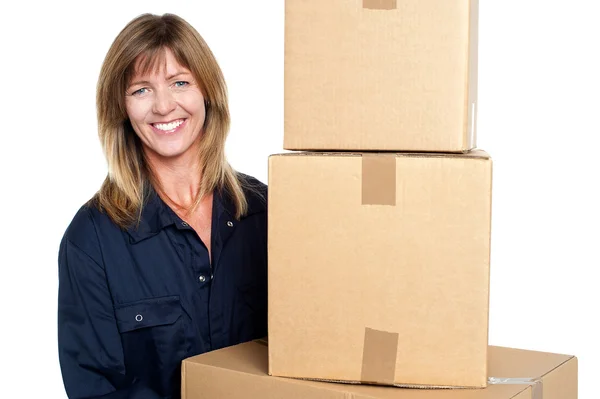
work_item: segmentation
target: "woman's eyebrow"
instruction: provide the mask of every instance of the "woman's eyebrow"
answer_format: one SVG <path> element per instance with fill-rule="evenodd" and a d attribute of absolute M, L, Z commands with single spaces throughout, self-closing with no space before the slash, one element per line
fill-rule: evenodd
<path fill-rule="evenodd" d="M 131 83 L 130 83 L 128 87 L 134 86 L 137 85 L 147 85 L 151 82 L 145 81 L 141 81 L 141 80 L 139 81 L 135 81 Z"/>
<path fill-rule="evenodd" d="M 166 77 L 166 80 L 170 80 L 181 75 L 185 75 L 190 73 L 184 71 L 180 71 L 180 72 L 175 73 Z"/>
<path fill-rule="evenodd" d="M 181 75 L 188 75 L 189 73 L 190 72 L 180 71 L 182 72 L 177 72 L 166 77 L 166 80 L 170 80 Z M 149 81 L 143 80 L 139 80 L 132 82 L 129 86 L 129 87 L 137 85 L 149 85 L 150 83 Z"/>

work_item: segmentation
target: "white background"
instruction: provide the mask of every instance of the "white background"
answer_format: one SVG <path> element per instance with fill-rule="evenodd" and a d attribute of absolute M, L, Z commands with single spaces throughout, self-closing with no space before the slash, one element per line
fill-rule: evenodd
<path fill-rule="evenodd" d="M 233 167 L 267 181 L 267 155 L 283 151 L 283 0 L 237 0 L 143 1 L 43 2 L 22 1 L 0 6 L 0 133 L 1 213 L 0 289 L 2 312 L 0 351 L 2 366 L 0 396 L 15 398 L 64 398 L 56 345 L 57 252 L 60 238 L 77 209 L 98 189 L 107 171 L 96 134 L 95 84 L 104 55 L 115 36 L 128 21 L 143 12 L 179 14 L 195 26 L 214 51 L 229 84 L 233 125 L 226 150 Z M 578 355 L 580 370 L 580 398 L 592 398 L 600 360 L 597 322 L 600 297 L 598 282 L 600 231 L 600 167 L 596 158 L 600 142 L 600 79 L 598 3 L 590 1 L 480 0 L 479 147 L 493 155 L 494 165 L 490 338 L 492 344 Z"/>

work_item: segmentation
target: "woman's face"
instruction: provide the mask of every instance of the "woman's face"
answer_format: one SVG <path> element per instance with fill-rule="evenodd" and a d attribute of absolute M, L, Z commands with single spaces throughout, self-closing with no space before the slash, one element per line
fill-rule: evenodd
<path fill-rule="evenodd" d="M 135 74 L 126 92 L 126 110 L 134 130 L 143 144 L 145 152 L 152 158 L 173 159 L 191 156 L 195 157 L 205 119 L 204 98 L 190 71 L 178 63 L 170 50 L 165 48 L 165 64 L 158 70 L 145 75 Z"/>

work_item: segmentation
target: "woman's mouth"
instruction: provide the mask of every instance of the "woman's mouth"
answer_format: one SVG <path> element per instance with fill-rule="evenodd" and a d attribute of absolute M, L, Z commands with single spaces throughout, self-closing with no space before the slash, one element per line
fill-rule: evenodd
<path fill-rule="evenodd" d="M 159 122 L 150 124 L 155 132 L 159 134 L 172 134 L 180 130 L 184 126 L 187 119 L 177 119 L 172 121 L 166 122 Z"/>

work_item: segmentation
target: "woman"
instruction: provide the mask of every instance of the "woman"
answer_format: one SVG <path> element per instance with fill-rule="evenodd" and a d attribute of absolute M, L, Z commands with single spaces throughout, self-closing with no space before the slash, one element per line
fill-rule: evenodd
<path fill-rule="evenodd" d="M 59 250 L 58 336 L 60 361 L 65 387 L 70 398 L 176 398 L 180 396 L 180 363 L 184 358 L 266 335 L 267 297 L 266 186 L 253 178 L 233 171 L 224 156 L 224 146 L 229 126 L 229 116 L 225 85 L 221 70 L 210 50 L 198 33 L 180 17 L 167 14 L 160 16 L 146 14 L 134 19 L 120 32 L 106 55 L 97 86 L 97 107 L 99 134 L 108 163 L 108 176 L 94 198 L 79 210 L 66 231 Z"/>

